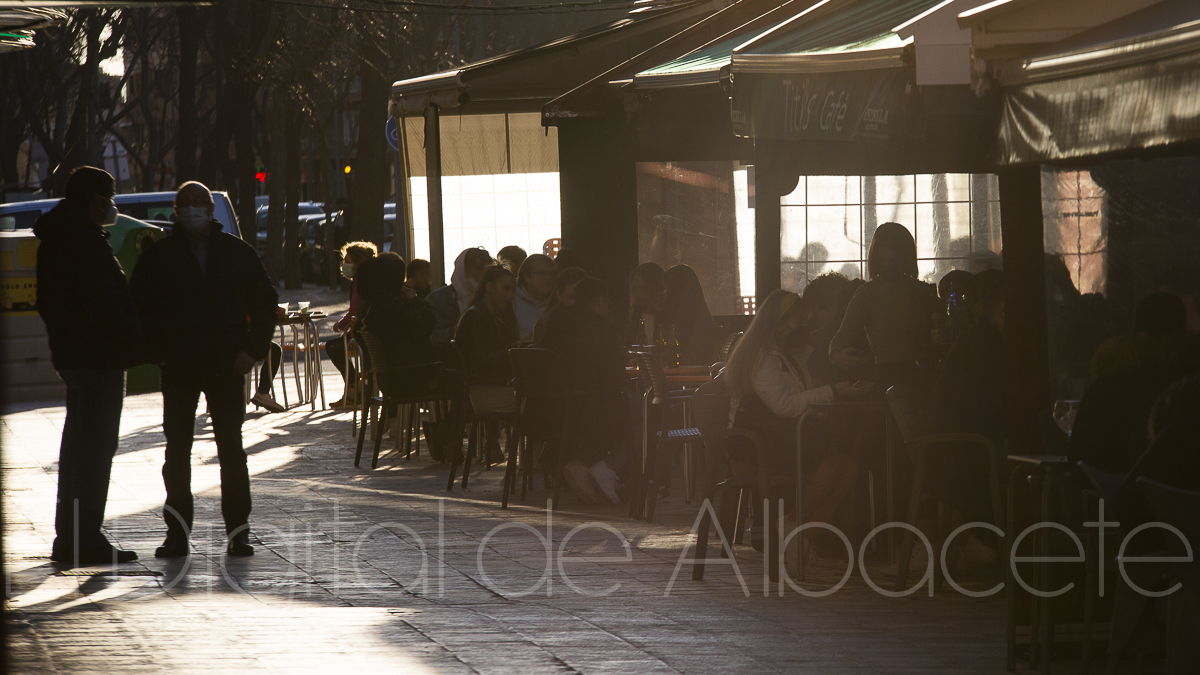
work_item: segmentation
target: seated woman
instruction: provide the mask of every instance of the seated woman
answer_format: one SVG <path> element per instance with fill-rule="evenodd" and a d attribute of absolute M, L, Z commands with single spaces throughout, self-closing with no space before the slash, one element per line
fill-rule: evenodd
<path fill-rule="evenodd" d="M 430 337 L 437 322 L 432 309 L 418 298 L 413 290 L 405 286 L 406 265 L 401 258 L 382 255 L 362 264 L 358 273 L 359 298 L 366 309 L 362 319 L 362 329 L 379 336 L 391 351 L 393 363 L 399 366 L 414 366 L 435 362 L 434 352 Z"/>
<path fill-rule="evenodd" d="M 556 289 L 545 310 L 538 319 L 532 332 L 532 341 L 534 345 L 539 345 L 545 336 L 547 322 L 552 313 L 557 309 L 573 305 L 575 301 L 574 296 L 576 285 L 583 279 L 588 278 L 587 272 L 580 268 L 567 268 L 558 273 Z"/>
<path fill-rule="evenodd" d="M 345 393 L 341 399 L 330 404 L 333 409 L 353 408 L 356 403 L 354 399 L 355 386 L 358 376 L 352 364 L 346 358 L 346 342 L 343 336 L 348 333 L 352 339 L 358 312 L 358 290 L 355 278 L 359 265 L 377 256 L 377 248 L 372 242 L 349 242 L 341 249 L 342 261 L 341 273 L 347 279 L 351 280 L 351 292 L 349 309 L 335 327 L 340 334 L 323 343 L 329 359 L 343 376 Z"/>
<path fill-rule="evenodd" d="M 517 346 L 518 328 L 512 302 L 516 291 L 516 279 L 512 272 L 501 266 L 492 266 L 486 270 L 475 292 L 470 305 L 459 320 L 454 339 L 465 360 L 468 374 L 471 379 L 470 398 L 475 413 L 513 412 L 515 408 L 515 393 L 510 384 L 514 372 L 507 351 Z"/>
<path fill-rule="evenodd" d="M 681 264 L 672 267 L 663 274 L 664 295 L 660 314 L 663 326 L 670 326 L 679 345 L 679 365 L 697 365 L 708 366 L 717 360 L 721 339 L 720 331 L 709 310 L 700 281 L 691 266 Z M 663 337 L 670 341 L 669 330 Z"/>
<path fill-rule="evenodd" d="M 778 289 L 768 296 L 732 353 L 725 371 L 731 393 L 729 427 L 757 431 L 765 441 L 770 473 L 788 475 L 795 474 L 798 419 L 810 404 L 864 398 L 869 392 L 869 387 L 842 382 L 831 386 L 813 387 L 805 363 L 813 347 L 803 342 L 811 331 L 806 327 L 812 316 L 808 304 L 795 293 Z M 808 522 L 828 522 L 855 482 L 858 466 L 852 458 L 834 451 L 832 443 L 819 444 L 811 443 L 805 447 L 802 515 Z M 750 446 L 738 443 L 730 446 L 731 467 L 738 475 L 754 475 L 757 460 Z M 761 534 L 754 534 L 751 542 L 761 550 Z M 816 530 L 807 530 L 806 537 Z M 757 494 L 756 501 L 765 497 Z"/>

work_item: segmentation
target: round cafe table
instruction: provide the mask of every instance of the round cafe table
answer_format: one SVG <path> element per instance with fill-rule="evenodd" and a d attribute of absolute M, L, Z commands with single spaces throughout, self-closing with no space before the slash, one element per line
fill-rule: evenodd
<path fill-rule="evenodd" d="M 296 404 L 309 403 L 312 410 L 316 411 L 316 401 L 318 390 L 323 401 L 324 396 L 320 357 L 320 345 L 315 325 L 319 321 L 328 317 L 323 312 L 290 312 L 285 315 L 277 316 L 277 325 L 279 332 L 279 342 L 284 351 L 292 351 L 293 379 L 295 383 L 297 397 Z M 284 408 L 288 407 L 286 379 L 281 362 L 280 371 Z M 292 339 L 290 343 L 286 340 L 285 328 L 291 328 Z M 268 354 L 268 368 L 272 365 Z M 301 359 L 303 359 L 303 375 L 301 371 Z"/>

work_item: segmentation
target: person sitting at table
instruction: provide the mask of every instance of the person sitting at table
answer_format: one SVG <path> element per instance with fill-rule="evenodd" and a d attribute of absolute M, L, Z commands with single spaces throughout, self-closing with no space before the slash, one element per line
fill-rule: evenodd
<path fill-rule="evenodd" d="M 810 405 L 863 399 L 869 392 L 869 387 L 845 382 L 815 387 L 805 365 L 812 345 L 805 344 L 811 313 L 808 303 L 795 293 L 780 289 L 769 295 L 735 347 L 724 372 L 730 391 L 729 427 L 757 431 L 765 442 L 769 474 L 795 475 L 798 419 Z M 854 485 L 858 468 L 853 458 L 834 451 L 834 443 L 806 443 L 803 465 L 805 471 L 802 512 L 807 522 L 827 522 Z M 735 473 L 748 477 L 757 475 L 757 460 L 752 446 L 736 440 L 729 445 L 731 466 Z M 761 527 L 756 523 L 759 534 L 752 535 L 752 542 L 759 551 L 762 547 Z M 765 496 L 759 495 L 755 497 L 757 504 Z"/>
<path fill-rule="evenodd" d="M 646 262 L 637 266 L 629 276 L 629 315 L 625 341 L 626 345 L 649 345 L 658 343 L 661 328 L 656 318 L 663 300 L 664 289 L 663 282 L 664 269 L 655 262 Z"/>
<path fill-rule="evenodd" d="M 496 256 L 497 263 L 505 267 L 515 274 L 518 274 L 521 267 L 528 256 L 527 252 L 519 246 L 513 245 L 501 247 Z"/>
<path fill-rule="evenodd" d="M 884 390 L 895 384 L 905 384 L 921 391 L 927 391 L 930 385 L 919 364 L 932 354 L 930 319 L 937 303 L 933 287 L 919 280 L 915 240 L 907 228 L 897 223 L 884 223 L 875 230 L 868 252 L 869 281 L 858 289 L 851 300 L 841 326 L 828 347 L 832 364 L 849 371 L 865 367 L 873 354 L 875 362 L 873 378 Z M 865 334 L 871 353 L 864 353 L 859 346 Z"/>
<path fill-rule="evenodd" d="M 1169 385 L 1195 370 L 1188 347 L 1185 304 L 1178 296 L 1160 291 L 1146 295 L 1137 303 L 1134 332 L 1109 339 L 1093 355 L 1091 368 L 1093 379 L 1082 396 L 1072 429 L 1069 450 L 1070 462 L 1085 461 L 1100 469 L 1114 473 L 1126 473 L 1147 447 L 1146 420 L 1156 400 Z"/>
<path fill-rule="evenodd" d="M 278 403 L 272 395 L 273 381 L 279 370 L 283 352 L 279 343 L 272 341 L 269 347 L 269 358 L 261 363 L 259 374 L 259 379 L 256 392 L 249 400 L 256 405 L 268 411 L 277 413 L 285 410 L 283 406 Z"/>
<path fill-rule="evenodd" d="M 708 366 L 717 360 L 721 340 L 720 331 L 713 319 L 708 307 L 700 281 L 691 266 L 680 264 L 666 270 L 663 276 L 664 294 L 661 312 L 661 324 L 670 327 L 679 346 L 679 365 L 697 365 Z"/>
<path fill-rule="evenodd" d="M 500 265 L 493 265 L 485 271 L 468 308 L 462 315 L 453 339 L 463 357 L 470 380 L 469 403 L 477 414 L 515 412 L 515 392 L 510 383 L 513 377 L 513 368 L 507 351 L 517 346 L 518 334 L 517 320 L 513 308 L 513 300 L 516 290 L 516 278 L 508 269 Z M 488 429 L 486 455 L 490 460 L 499 456 L 498 429 Z"/>
<path fill-rule="evenodd" d="M 576 286 L 580 280 L 588 277 L 587 272 L 580 268 L 568 268 L 559 272 L 556 289 L 546 309 L 538 319 L 533 331 L 532 341 L 536 345 L 541 342 L 545 334 L 546 325 L 549 318 L 554 311 L 573 305 L 575 301 L 574 294 Z"/>
<path fill-rule="evenodd" d="M 360 297 L 365 308 L 360 329 L 376 334 L 392 353 L 392 362 L 398 366 L 405 367 L 435 362 L 433 347 L 429 340 L 436 322 L 432 309 L 417 298 L 415 292 L 405 285 L 406 265 L 398 256 L 393 258 L 382 255 L 361 265 L 357 276 Z"/>
<path fill-rule="evenodd" d="M 829 359 L 828 346 L 839 329 L 850 300 L 857 288 L 864 283 L 860 278 L 852 280 L 837 272 L 830 272 L 812 279 L 805 288 L 803 298 L 810 303 L 813 315 L 812 324 L 818 327 L 809 335 L 808 342 L 814 348 L 806 364 L 815 383 L 826 384 L 848 380 L 855 381 L 869 376 L 869 369 L 861 368 L 856 371 L 847 371 L 833 364 Z M 859 349 L 866 353 L 869 349 L 864 335 L 859 344 Z"/>
<path fill-rule="evenodd" d="M 489 252 L 482 248 L 469 248 L 463 250 L 456 259 L 449 284 L 431 292 L 425 299 L 434 312 L 437 323 L 434 331 L 430 339 L 435 348 L 446 348 L 454 335 L 461 316 L 471 304 L 475 292 L 485 271 L 493 262 Z"/>
<path fill-rule="evenodd" d="M 973 279 L 974 303 L 980 313 L 974 325 L 964 331 L 947 354 L 936 390 L 935 404 L 938 432 L 943 433 L 967 433 L 980 435 L 1002 447 L 1006 434 L 1007 390 L 1006 379 L 1007 366 L 1004 335 L 1005 309 L 1002 271 L 988 269 Z M 993 470 L 1003 471 L 1003 466 L 992 467 L 990 458 L 977 446 L 949 446 L 933 448 L 929 472 L 930 491 L 959 512 L 965 522 L 992 522 L 994 514 L 991 500 L 990 475 Z M 967 531 L 957 539 L 958 568 L 966 572 L 990 564 L 995 560 L 996 551 L 976 537 L 976 531 Z M 922 546 L 920 551 L 918 559 L 926 557 Z M 921 563 L 909 569 L 924 569 Z"/>
<path fill-rule="evenodd" d="M 537 345 L 559 354 L 571 390 L 590 393 L 572 401 L 571 418 L 578 451 L 564 467 L 564 477 L 582 501 L 598 502 L 595 485 L 613 506 L 619 504 L 617 489 L 618 473 L 624 470 L 631 437 L 630 407 L 625 390 L 627 378 L 625 368 L 627 356 L 618 331 L 611 319 L 611 309 L 607 286 L 602 280 L 590 277 L 580 280 L 575 287 L 575 303 L 556 308 L 547 319 L 545 335 Z"/>
<path fill-rule="evenodd" d="M 517 286 L 514 302 L 514 310 L 517 317 L 521 342 L 532 342 L 532 336 L 536 323 L 549 306 L 556 287 L 557 267 L 551 257 L 541 254 L 533 254 L 526 258 L 517 273 Z"/>
<path fill-rule="evenodd" d="M 341 272 L 343 276 L 351 281 L 350 305 L 345 315 L 334 325 L 339 334 L 324 343 L 326 354 L 342 376 L 344 383 L 344 393 L 342 398 L 330 404 L 331 409 L 350 408 L 355 405 L 355 389 L 353 383 L 357 381 L 358 374 L 352 364 L 346 360 L 346 337 L 353 338 L 353 331 L 358 309 L 358 301 L 357 286 L 354 279 L 358 266 L 377 255 L 377 247 L 371 242 L 360 241 L 348 243 L 341 248 L 342 261 Z"/>
<path fill-rule="evenodd" d="M 415 259 L 408 263 L 406 270 L 406 274 L 405 285 L 410 288 L 415 292 L 418 299 L 423 300 L 431 293 L 431 266 L 429 261 L 421 259 Z"/>

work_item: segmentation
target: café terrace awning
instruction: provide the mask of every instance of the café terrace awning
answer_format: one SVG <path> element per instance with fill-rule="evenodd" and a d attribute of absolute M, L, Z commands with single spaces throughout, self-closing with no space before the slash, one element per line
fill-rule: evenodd
<path fill-rule="evenodd" d="M 670 37 L 714 11 L 714 2 L 699 0 L 689 3 L 661 8 L 650 7 L 632 12 L 624 18 L 548 42 L 473 63 L 451 70 L 395 82 L 392 87 L 393 113 L 419 113 L 432 103 L 442 108 L 463 106 L 473 114 L 539 112 L 547 102 Z"/>
<path fill-rule="evenodd" d="M 0 5 L 0 54 L 34 47 L 33 34 L 35 30 L 44 28 L 66 20 L 66 14 L 61 10 L 31 6 L 8 6 Z"/>
<path fill-rule="evenodd" d="M 630 82 L 635 90 L 652 90 L 674 87 L 719 83 L 723 77 L 727 77 L 734 49 L 755 39 L 797 16 L 820 7 L 824 2 L 809 0 L 790 0 L 778 7 L 732 30 L 713 41 L 676 58 L 637 73 Z"/>
<path fill-rule="evenodd" d="M 1200 5 L 1193 0 L 1168 0 L 1064 40 L 1027 58 L 995 66 L 1004 92 L 997 151 L 999 164 L 1012 165 L 1120 155 L 1169 152 L 1178 148 L 1194 153 L 1200 140 Z"/>
<path fill-rule="evenodd" d="M 918 51 L 921 40 L 910 28 L 939 12 L 952 12 L 951 17 L 972 3 L 937 0 L 830 0 L 733 50 L 731 66 L 732 87 L 731 114 L 736 134 L 775 142 L 792 171 L 808 175 L 874 175 L 937 172 L 975 172 L 987 169 L 989 141 L 994 132 L 994 113 L 989 98 L 976 96 L 967 83 L 918 86 Z"/>
<path fill-rule="evenodd" d="M 555 99 L 549 102 L 542 113 L 545 125 L 555 125 L 555 120 L 602 116 L 622 113 L 622 90 L 640 72 L 679 57 L 736 32 L 739 34 L 781 12 L 795 12 L 789 8 L 800 2 L 810 4 L 818 0 L 789 0 L 780 6 L 778 0 L 739 0 L 713 14 Z"/>

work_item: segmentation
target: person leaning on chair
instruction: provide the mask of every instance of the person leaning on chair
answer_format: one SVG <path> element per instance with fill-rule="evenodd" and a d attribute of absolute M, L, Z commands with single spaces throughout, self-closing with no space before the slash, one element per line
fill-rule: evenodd
<path fill-rule="evenodd" d="M 220 466 L 222 506 L 230 555 L 253 555 L 248 536 L 248 519 L 251 508 L 250 484 L 241 431 L 245 409 L 243 379 L 256 362 L 266 357 L 275 327 L 278 295 L 253 247 L 221 230 L 221 223 L 212 219 L 214 206 L 210 191 L 198 182 L 181 185 L 174 202 L 178 221 L 171 234 L 148 248 L 140 259 L 131 283 L 146 332 L 148 348 L 154 362 L 162 365 L 163 427 L 167 442 L 163 472 L 167 495 L 164 514 L 168 532 L 164 544 L 156 550 L 156 557 L 180 557 L 188 554 L 188 538 L 194 521 L 190 463 L 199 394 L 205 393 L 214 433 Z"/>
<path fill-rule="evenodd" d="M 36 222 L 33 233 L 41 241 L 37 253 L 38 311 L 45 323 L 54 366 L 66 386 L 66 413 L 58 466 L 58 496 L 51 559 L 58 563 L 81 565 L 137 560 L 135 552 L 115 549 L 102 532 L 112 460 L 117 449 L 124 390 L 124 369 L 140 362 L 142 347 L 141 325 L 121 268 L 114 255 L 102 225 L 115 223 L 117 213 L 112 198 L 116 189 L 113 177 L 101 169 L 81 166 L 71 174 L 66 187 L 66 198 Z"/>

